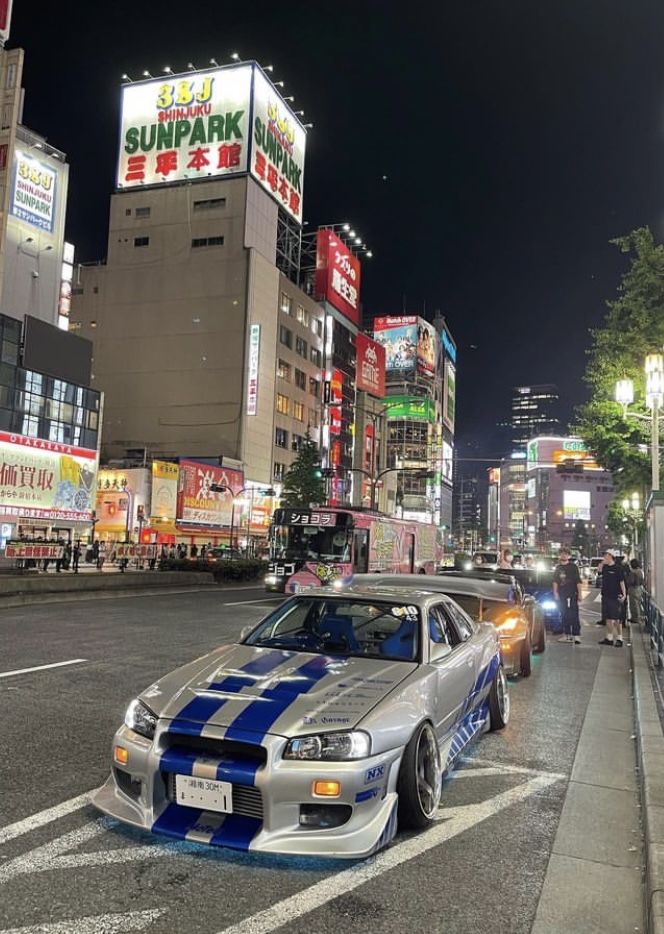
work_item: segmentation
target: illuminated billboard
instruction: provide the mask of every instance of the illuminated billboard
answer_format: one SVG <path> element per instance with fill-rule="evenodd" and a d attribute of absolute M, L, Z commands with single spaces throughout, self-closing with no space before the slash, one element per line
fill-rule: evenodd
<path fill-rule="evenodd" d="M 405 395 L 394 395 L 388 397 L 386 401 L 386 411 L 388 419 L 397 419 L 424 420 L 433 424 L 436 420 L 435 409 L 435 404 L 431 399 L 419 397 L 413 397 Z"/>
<path fill-rule="evenodd" d="M 152 464 L 152 479 L 150 509 L 150 516 L 153 523 L 160 523 L 158 528 L 165 531 L 174 527 L 177 511 L 178 481 L 179 469 L 177 464 L 158 460 L 154 460 Z"/>
<path fill-rule="evenodd" d="M 443 417 L 444 422 L 451 431 L 453 431 L 455 422 L 456 392 L 456 369 L 448 359 L 445 363 L 444 386 Z"/>
<path fill-rule="evenodd" d="M 590 521 L 591 499 L 591 495 L 590 491 L 578 490 L 566 490 L 563 491 L 563 507 L 564 519 L 567 521 L 575 521 L 582 520 L 587 522 Z"/>
<path fill-rule="evenodd" d="M 331 229 L 322 229 L 317 232 L 316 250 L 315 295 L 317 300 L 326 300 L 356 325 L 360 325 L 360 308 L 359 303 L 361 267 L 357 258 Z"/>
<path fill-rule="evenodd" d="M 97 451 L 4 432 L 0 432 L 0 511 L 6 516 L 52 520 L 90 521 L 92 517 L 93 499 L 95 494 L 97 463 Z"/>
<path fill-rule="evenodd" d="M 30 153 L 17 147 L 15 151 L 13 176 L 10 205 L 10 215 L 48 233 L 53 233 L 55 222 L 56 194 L 57 173 L 51 166 L 35 157 Z"/>
<path fill-rule="evenodd" d="M 417 334 L 417 357 L 418 369 L 422 372 L 433 375 L 435 371 L 437 359 L 437 352 L 439 339 L 436 331 L 434 327 L 426 321 L 422 319 L 418 319 Z"/>
<path fill-rule="evenodd" d="M 442 457 L 443 461 L 442 466 L 442 472 L 443 480 L 451 486 L 453 483 L 454 466 L 453 459 L 453 448 L 448 442 L 444 441 L 442 443 Z"/>
<path fill-rule="evenodd" d="M 387 373 L 403 373 L 415 370 L 417 362 L 417 316 L 386 316 L 374 319 L 374 339 L 385 348 Z"/>
<path fill-rule="evenodd" d="M 386 356 L 384 347 L 360 332 L 356 337 L 356 385 L 358 390 L 364 391 L 380 399 L 385 398 L 385 368 Z"/>
<path fill-rule="evenodd" d="M 166 184 L 179 181 L 225 177 L 249 173 L 298 223 L 302 218 L 302 192 L 306 133 L 290 109 L 256 64 L 239 64 L 126 84 L 122 86 L 120 149 L 117 170 L 117 187 L 124 188 Z M 253 127 L 249 123 L 253 112 Z"/>
<path fill-rule="evenodd" d="M 192 461 L 182 460 L 179 465 L 178 498 L 178 509 L 177 516 L 179 525 L 187 525 L 217 527 L 229 527 L 232 513 L 233 497 L 243 488 L 244 472 Z M 226 492 L 218 492 L 210 490 L 212 485 L 229 487 Z"/>

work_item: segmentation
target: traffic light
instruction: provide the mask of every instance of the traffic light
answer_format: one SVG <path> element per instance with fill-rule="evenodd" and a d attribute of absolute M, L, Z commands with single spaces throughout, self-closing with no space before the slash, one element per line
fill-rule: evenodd
<path fill-rule="evenodd" d="M 318 479 L 328 479 L 333 477 L 335 473 L 334 468 L 325 468 L 320 465 L 316 465 L 314 471 L 314 476 Z"/>

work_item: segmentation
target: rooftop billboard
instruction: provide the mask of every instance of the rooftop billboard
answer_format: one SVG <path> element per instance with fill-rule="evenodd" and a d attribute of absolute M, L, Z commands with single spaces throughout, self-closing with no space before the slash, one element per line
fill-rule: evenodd
<path fill-rule="evenodd" d="M 360 323 L 360 307 L 359 303 L 361 270 L 359 260 L 331 229 L 322 229 L 317 232 L 316 251 L 315 293 L 317 299 L 327 301 L 344 315 L 357 327 Z"/>
<path fill-rule="evenodd" d="M 356 385 L 358 390 L 364 391 L 380 399 L 385 398 L 385 367 L 386 357 L 384 347 L 360 332 L 356 337 Z"/>
<path fill-rule="evenodd" d="M 386 316 L 374 318 L 374 337 L 386 350 L 386 372 L 392 376 L 418 372 L 434 376 L 436 365 L 439 339 L 433 326 L 423 319 L 416 316 Z"/>

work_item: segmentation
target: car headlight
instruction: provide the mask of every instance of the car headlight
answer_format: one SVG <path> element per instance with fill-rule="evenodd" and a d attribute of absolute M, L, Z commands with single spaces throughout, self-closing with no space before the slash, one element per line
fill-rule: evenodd
<path fill-rule="evenodd" d="M 311 735 L 295 738 L 290 740 L 284 753 L 284 758 L 294 760 L 317 760 L 340 761 L 367 758 L 371 753 L 371 742 L 370 737 L 367 733 L 360 731 L 352 731 Z"/>
<path fill-rule="evenodd" d="M 470 562 L 465 562 L 463 566 L 463 570 L 467 571 L 471 571 L 473 567 L 472 563 Z"/>
<path fill-rule="evenodd" d="M 540 605 L 543 610 L 547 610 L 549 611 L 557 609 L 557 605 L 556 601 L 551 599 L 543 600 Z"/>
<path fill-rule="evenodd" d="M 510 638 L 516 628 L 520 625 L 521 621 L 518 617 L 506 617 L 497 627 L 499 636 L 502 638 Z"/>
<path fill-rule="evenodd" d="M 127 727 L 137 733 L 149 739 L 153 739 L 155 732 L 157 720 L 157 716 L 139 699 L 132 700 L 127 709 L 124 722 Z"/>
<path fill-rule="evenodd" d="M 277 584 L 277 579 L 276 575 L 269 575 L 265 577 L 265 584 L 269 586 L 273 586 Z"/>

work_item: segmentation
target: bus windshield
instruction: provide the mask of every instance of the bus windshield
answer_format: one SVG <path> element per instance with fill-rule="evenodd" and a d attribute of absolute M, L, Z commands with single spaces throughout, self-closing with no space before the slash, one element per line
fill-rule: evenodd
<path fill-rule="evenodd" d="M 332 562 L 350 562 L 351 534 L 349 530 L 331 527 L 279 525 L 274 525 L 271 531 L 270 551 L 272 560 L 310 560 Z"/>

